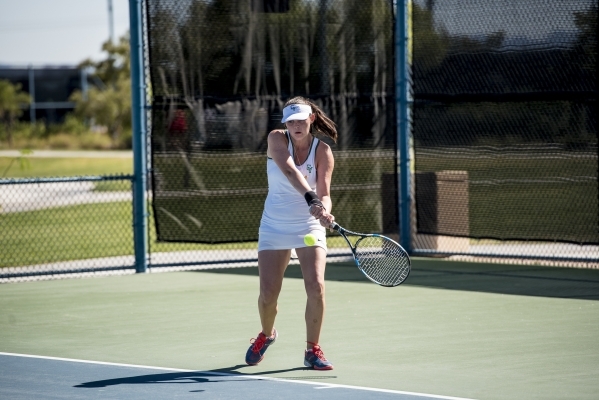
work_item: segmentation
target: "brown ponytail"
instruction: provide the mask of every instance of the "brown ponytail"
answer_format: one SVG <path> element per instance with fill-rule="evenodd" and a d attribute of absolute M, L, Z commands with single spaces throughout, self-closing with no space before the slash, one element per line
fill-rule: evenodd
<path fill-rule="evenodd" d="M 324 112 L 323 110 L 314 103 L 307 99 L 299 96 L 289 100 L 285 103 L 285 107 L 291 104 L 304 104 L 308 105 L 312 107 L 312 111 L 315 116 L 312 126 L 314 130 L 319 133 L 332 139 L 336 143 L 338 136 L 336 125 Z"/>

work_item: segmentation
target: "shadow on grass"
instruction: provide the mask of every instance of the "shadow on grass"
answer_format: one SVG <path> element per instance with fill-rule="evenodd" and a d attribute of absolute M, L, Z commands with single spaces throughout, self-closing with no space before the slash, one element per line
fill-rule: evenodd
<path fill-rule="evenodd" d="M 470 291 L 531 296 L 599 300 L 599 270 L 587 269 L 481 263 L 451 261 L 435 259 L 418 258 L 413 260 L 412 270 L 406 282 L 402 285 L 466 291 Z M 328 263 L 326 273 L 326 280 L 344 282 L 361 282 L 374 285 L 356 268 L 353 262 Z M 215 269 L 196 271 L 200 273 L 213 273 L 258 276 L 258 269 L 254 267 Z M 302 279 L 301 271 L 298 265 L 290 265 L 285 274 L 285 278 Z M 397 290 L 397 288 L 381 288 L 381 290 Z"/>
<path fill-rule="evenodd" d="M 242 381 L 253 381 L 260 380 L 260 376 L 265 375 L 269 375 L 293 371 L 310 371 L 310 369 L 303 367 L 299 367 L 287 369 L 266 371 L 255 373 L 244 373 L 241 369 L 249 367 L 245 363 L 231 367 L 204 371 L 174 372 L 143 375 L 125 377 L 86 382 L 73 387 L 82 388 L 100 388 L 120 385 L 143 384 L 166 384 L 179 383 L 183 384 L 196 383 L 212 383 Z M 326 375 L 314 375 L 312 376 L 284 377 L 285 380 L 324 380 L 337 378 L 336 376 Z"/>

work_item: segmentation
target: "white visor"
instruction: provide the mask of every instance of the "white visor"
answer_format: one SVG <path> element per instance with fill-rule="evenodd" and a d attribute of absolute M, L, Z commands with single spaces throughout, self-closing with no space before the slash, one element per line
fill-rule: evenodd
<path fill-rule="evenodd" d="M 283 109 L 283 117 L 281 121 L 283 123 L 287 122 L 291 120 L 306 120 L 312 114 L 312 110 L 311 106 L 304 104 L 291 104 Z"/>

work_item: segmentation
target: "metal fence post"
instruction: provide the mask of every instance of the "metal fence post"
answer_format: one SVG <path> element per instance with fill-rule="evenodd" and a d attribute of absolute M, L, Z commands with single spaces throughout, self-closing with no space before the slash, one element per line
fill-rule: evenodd
<path fill-rule="evenodd" d="M 410 145 L 411 132 L 410 127 L 410 62 L 409 58 L 410 42 L 409 20 L 410 16 L 411 0 L 398 0 L 396 6 L 395 42 L 396 56 L 396 102 L 398 157 L 398 183 L 399 203 L 398 207 L 400 243 L 410 254 L 412 250 L 411 214 L 412 199 L 411 188 L 411 168 Z"/>
<path fill-rule="evenodd" d="M 132 136 L 134 171 L 133 194 L 133 229 L 136 272 L 141 273 L 146 272 L 148 263 L 147 206 L 145 195 L 147 184 L 146 126 L 145 119 L 145 83 L 143 59 L 142 22 L 142 0 L 129 0 L 130 28 L 131 79 L 132 91 Z"/>

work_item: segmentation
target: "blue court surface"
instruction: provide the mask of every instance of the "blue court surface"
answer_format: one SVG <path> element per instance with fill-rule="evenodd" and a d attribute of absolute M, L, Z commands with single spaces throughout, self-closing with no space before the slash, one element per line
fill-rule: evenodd
<path fill-rule="evenodd" d="M 5 353 L 0 353 L 0 399 L 164 399 L 179 398 L 202 399 L 293 399 L 297 398 L 314 399 L 393 399 L 397 400 L 424 399 L 460 399 L 455 397 L 439 396 L 415 393 L 284 379 L 250 376 L 238 374 L 196 371 L 76 360 Z"/>

